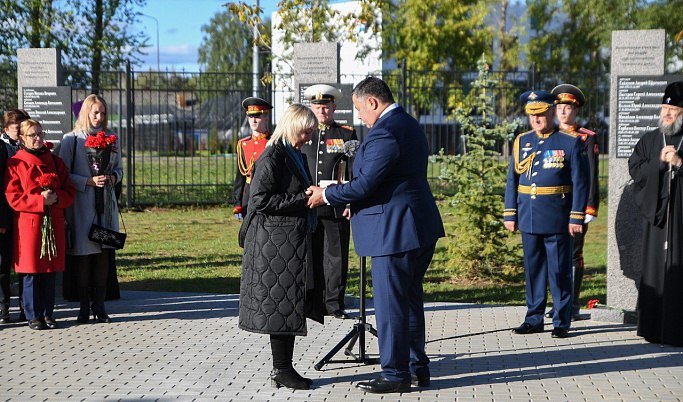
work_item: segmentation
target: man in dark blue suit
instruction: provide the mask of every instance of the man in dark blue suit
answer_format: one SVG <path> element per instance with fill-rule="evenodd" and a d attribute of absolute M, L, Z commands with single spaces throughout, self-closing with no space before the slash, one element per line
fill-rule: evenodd
<path fill-rule="evenodd" d="M 353 168 L 353 179 L 347 183 L 323 189 L 311 187 L 309 205 L 313 207 L 326 203 L 333 206 L 350 203 L 352 232 L 357 255 L 372 257 L 372 273 L 375 311 L 382 370 L 381 376 L 373 381 L 357 383 L 358 388 L 372 393 L 409 392 L 412 383 L 418 386 L 428 386 L 430 381 L 429 360 L 425 352 L 425 323 L 422 296 L 422 281 L 432 258 L 437 240 L 445 235 L 440 215 L 427 181 L 428 147 L 425 134 L 418 122 L 395 103 L 391 91 L 383 81 L 374 77 L 368 77 L 359 83 L 353 91 L 353 102 L 360 118 L 370 130 L 357 153 Z"/>
<path fill-rule="evenodd" d="M 572 304 L 572 236 L 582 232 L 590 182 L 589 164 L 583 142 L 575 132 L 561 130 L 554 125 L 556 96 L 544 91 L 529 91 L 522 95 L 521 99 L 533 130 L 519 135 L 514 141 L 506 187 L 504 218 L 504 225 L 508 230 L 521 230 L 526 280 L 526 297 L 527 311 L 524 323 L 512 332 L 522 335 L 543 332 L 543 316 L 547 300 L 547 287 L 549 283 L 554 305 L 552 338 L 566 338 L 568 334 Z"/>

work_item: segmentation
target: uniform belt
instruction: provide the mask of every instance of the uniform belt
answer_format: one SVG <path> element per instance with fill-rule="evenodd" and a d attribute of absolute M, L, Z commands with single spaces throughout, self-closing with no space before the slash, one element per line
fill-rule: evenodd
<path fill-rule="evenodd" d="M 533 196 L 539 195 L 543 195 L 566 194 L 572 192 L 572 185 L 557 186 L 553 186 L 541 187 L 533 185 L 532 186 L 520 185 L 518 187 L 518 192 L 524 194 L 529 194 Z"/>

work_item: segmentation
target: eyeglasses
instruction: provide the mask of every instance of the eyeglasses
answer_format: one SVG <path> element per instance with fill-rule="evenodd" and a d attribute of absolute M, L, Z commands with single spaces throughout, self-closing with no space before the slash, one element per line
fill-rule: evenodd
<path fill-rule="evenodd" d="M 41 131 L 41 132 L 36 133 L 28 135 L 26 135 L 24 136 L 30 138 L 33 140 L 34 140 L 39 137 L 42 138 L 46 137 L 45 136 L 45 133 Z"/>

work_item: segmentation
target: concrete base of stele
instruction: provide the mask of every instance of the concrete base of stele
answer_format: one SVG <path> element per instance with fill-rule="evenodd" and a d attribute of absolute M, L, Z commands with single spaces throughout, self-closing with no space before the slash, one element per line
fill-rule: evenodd
<path fill-rule="evenodd" d="M 591 319 L 595 321 L 605 322 L 609 322 L 627 324 L 637 324 L 637 311 L 624 310 L 618 309 L 612 309 L 596 307 L 590 310 Z"/>

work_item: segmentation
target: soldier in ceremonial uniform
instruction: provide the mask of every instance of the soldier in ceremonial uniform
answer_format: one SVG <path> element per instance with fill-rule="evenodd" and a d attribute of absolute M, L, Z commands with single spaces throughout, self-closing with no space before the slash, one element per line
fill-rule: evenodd
<path fill-rule="evenodd" d="M 568 84 L 562 84 L 555 87 L 551 93 L 557 97 L 556 104 L 556 113 L 560 129 L 575 132 L 584 142 L 589 163 L 590 173 L 590 185 L 583 232 L 575 234 L 573 240 L 573 256 L 572 260 L 573 270 L 573 293 L 572 320 L 578 320 L 582 319 L 580 312 L 580 293 L 584 269 L 583 250 L 585 235 L 588 229 L 588 224 L 597 218 L 600 193 L 599 189 L 598 166 L 599 148 L 595 133 L 583 127 L 579 127 L 575 120 L 579 110 L 585 103 L 585 97 L 582 91 L 574 85 Z M 552 318 L 554 311 L 552 308 L 546 315 L 547 318 Z"/>
<path fill-rule="evenodd" d="M 268 129 L 269 111 L 272 107 L 269 103 L 262 99 L 257 97 L 249 97 L 243 100 L 242 105 L 246 112 L 251 130 L 252 134 L 239 141 L 237 146 L 238 166 L 234 183 L 233 195 L 234 199 L 234 216 L 239 220 L 246 216 L 248 200 L 249 196 L 248 191 L 251 180 L 254 163 L 263 151 L 270 137 Z"/>
<path fill-rule="evenodd" d="M 313 177 L 312 185 L 324 187 L 324 180 L 339 182 L 350 179 L 350 170 L 347 162 L 349 158 L 345 153 L 344 145 L 357 138 L 355 131 L 352 127 L 339 125 L 333 120 L 336 104 L 342 97 L 341 90 L 329 85 L 320 84 L 309 87 L 304 94 L 311 103 L 311 108 L 319 122 L 318 130 L 314 131 L 311 141 L 301 149 L 306 156 Z M 347 280 L 350 233 L 350 212 L 347 206 L 335 207 L 324 205 L 317 208 L 318 224 L 313 236 L 313 264 L 316 269 L 322 269 L 325 282 L 324 299 L 328 314 L 341 319 L 350 318 L 345 311 L 344 298 Z"/>
<path fill-rule="evenodd" d="M 522 95 L 521 99 L 533 130 L 519 135 L 514 142 L 506 187 L 504 218 L 504 226 L 510 231 L 521 230 L 526 280 L 526 295 L 527 313 L 523 324 L 512 331 L 517 334 L 527 334 L 543 332 L 543 317 L 547 300 L 547 287 L 549 283 L 555 307 L 552 336 L 556 338 L 564 338 L 568 336 L 572 303 L 572 272 L 571 268 L 572 236 L 583 231 L 585 212 L 590 182 L 588 161 L 584 143 L 575 132 L 558 129 L 554 122 L 556 96 L 544 91 L 529 91 Z"/>

